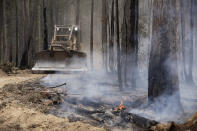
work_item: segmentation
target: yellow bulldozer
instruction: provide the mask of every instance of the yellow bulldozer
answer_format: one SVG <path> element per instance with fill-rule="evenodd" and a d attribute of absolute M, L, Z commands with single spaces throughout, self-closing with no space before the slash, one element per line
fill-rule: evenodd
<path fill-rule="evenodd" d="M 57 71 L 64 72 L 87 71 L 87 57 L 86 53 L 82 52 L 80 52 L 80 43 L 77 39 L 77 35 L 79 31 L 79 27 L 75 25 L 70 25 L 66 26 L 62 25 L 55 25 L 54 30 L 54 35 L 51 42 L 48 50 L 45 50 L 40 52 L 36 54 L 36 59 L 34 67 L 31 69 L 34 71 Z"/>

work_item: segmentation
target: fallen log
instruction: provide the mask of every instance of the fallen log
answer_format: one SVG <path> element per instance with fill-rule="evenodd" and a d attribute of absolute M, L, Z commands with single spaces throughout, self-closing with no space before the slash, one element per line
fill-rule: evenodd
<path fill-rule="evenodd" d="M 144 117 L 140 116 L 136 114 L 125 112 L 121 112 L 121 115 L 122 119 L 123 119 L 128 122 L 131 122 L 135 124 L 140 127 L 144 128 L 149 129 L 153 126 L 158 125 L 156 124 L 160 123 L 154 120 L 151 120 Z"/>
<path fill-rule="evenodd" d="M 47 88 L 53 88 L 51 89 L 61 87 L 65 85 L 67 85 L 67 83 L 63 83 L 63 84 L 55 86 L 49 87 Z"/>

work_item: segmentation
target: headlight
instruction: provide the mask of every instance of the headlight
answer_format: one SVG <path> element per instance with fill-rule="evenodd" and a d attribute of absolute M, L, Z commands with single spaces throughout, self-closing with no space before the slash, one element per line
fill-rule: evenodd
<path fill-rule="evenodd" d="M 59 31 L 59 28 L 57 28 L 57 31 Z"/>
<path fill-rule="evenodd" d="M 78 31 L 78 27 L 75 27 L 74 30 L 77 31 Z"/>
<path fill-rule="evenodd" d="M 69 30 L 70 31 L 71 31 L 70 27 Z"/>

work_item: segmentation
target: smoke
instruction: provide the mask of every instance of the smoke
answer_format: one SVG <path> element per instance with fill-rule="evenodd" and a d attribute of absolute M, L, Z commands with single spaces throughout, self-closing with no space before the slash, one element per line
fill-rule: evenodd
<path fill-rule="evenodd" d="M 91 98 L 97 98 L 105 96 L 107 96 L 111 93 L 115 92 L 116 90 L 118 93 L 118 84 L 116 79 L 117 79 L 115 75 L 109 75 L 101 71 L 99 73 L 99 71 L 97 72 L 88 72 L 76 74 L 53 74 L 49 75 L 41 80 L 41 82 L 48 86 L 58 85 L 59 84 L 63 83 L 67 83 L 66 87 L 64 88 L 68 88 L 68 93 L 71 94 L 78 94 L 82 97 Z"/>

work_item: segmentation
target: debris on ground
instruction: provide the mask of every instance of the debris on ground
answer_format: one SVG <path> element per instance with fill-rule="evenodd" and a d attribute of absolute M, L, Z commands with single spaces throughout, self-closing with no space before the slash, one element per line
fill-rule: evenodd
<path fill-rule="evenodd" d="M 197 112 L 189 119 L 188 120 L 186 123 L 182 124 L 178 124 L 174 122 L 169 123 L 165 124 L 157 124 L 157 125 L 152 127 L 151 130 L 152 131 L 196 131 L 197 129 Z"/>
<path fill-rule="evenodd" d="M 3 69 L 1 70 L 8 74 L 16 74 L 18 69 L 18 68 L 15 67 L 13 63 L 6 62 L 8 63 L 3 63 L 5 64 L 0 65 L 0 69 Z"/>
<path fill-rule="evenodd" d="M 80 131 L 84 131 L 88 130 L 93 131 L 104 131 L 104 128 L 99 128 L 80 122 L 74 122 L 70 123 L 68 119 L 64 118 L 57 117 L 53 115 L 49 115 L 48 112 L 50 110 L 56 105 L 60 104 L 62 99 L 61 100 L 61 95 L 66 95 L 66 93 L 62 93 L 58 90 L 54 88 L 49 89 L 42 86 L 37 82 L 39 78 L 36 78 L 38 79 L 28 81 L 18 84 L 8 84 L 4 86 L 4 87 L 0 89 L 0 130 L 39 130 L 48 131 L 61 130 Z"/>

